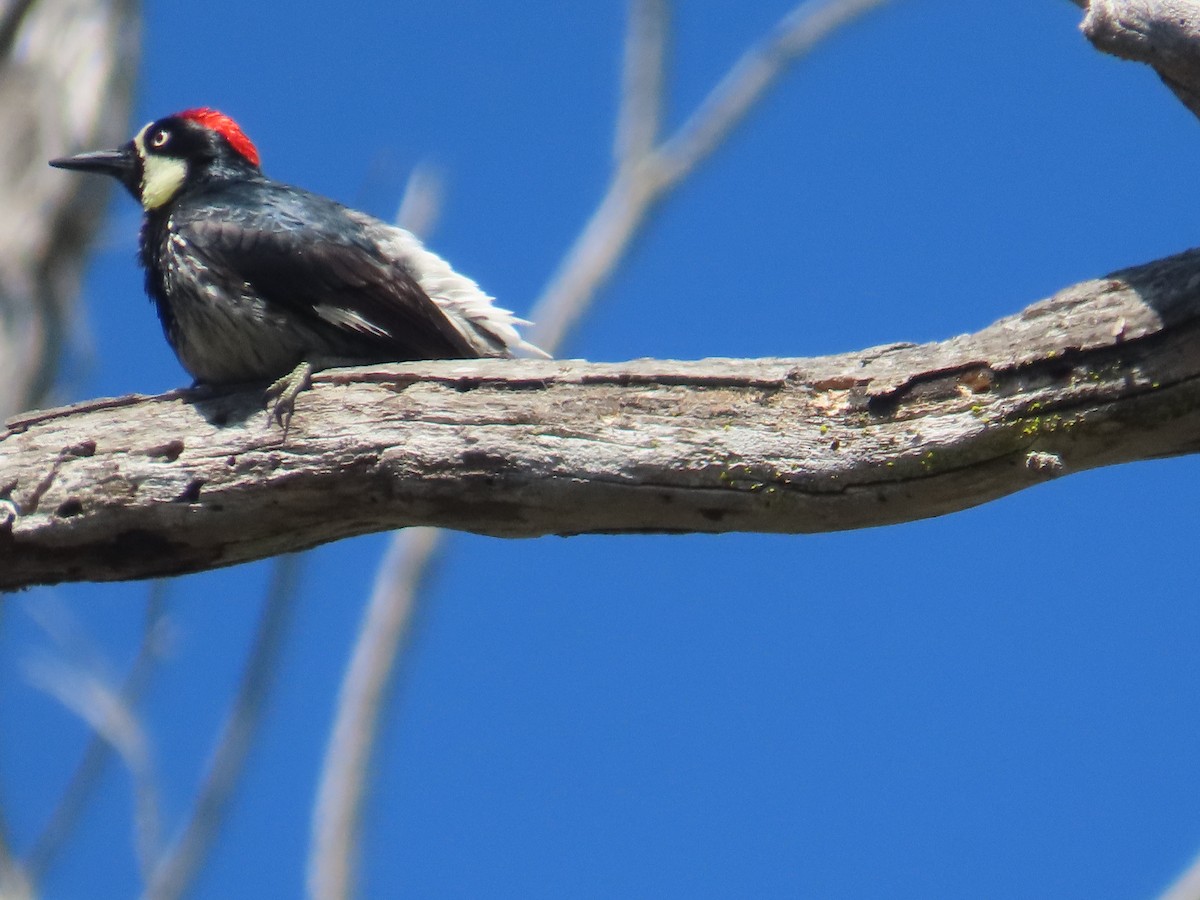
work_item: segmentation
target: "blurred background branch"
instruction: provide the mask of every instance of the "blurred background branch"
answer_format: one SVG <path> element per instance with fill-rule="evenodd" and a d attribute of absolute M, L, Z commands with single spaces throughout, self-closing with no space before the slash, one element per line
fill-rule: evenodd
<path fill-rule="evenodd" d="M 150 734 L 126 692 L 118 688 L 103 655 L 93 646 L 83 626 L 65 606 L 52 602 L 30 607 L 31 614 L 57 646 L 55 651 L 40 654 L 26 663 L 26 676 L 30 683 L 56 699 L 82 721 L 118 755 L 129 774 L 133 798 L 133 828 L 136 857 L 144 880 L 148 878 L 159 852 L 161 837 L 160 789 Z"/>
<path fill-rule="evenodd" d="M 194 800 L 191 813 L 175 840 L 157 860 L 147 884 L 146 897 L 152 900 L 173 900 L 185 894 L 200 870 L 219 833 L 221 825 L 233 799 L 263 717 L 298 594 L 305 559 L 303 555 L 291 554 L 274 559 L 271 579 L 238 689 Z"/>
<path fill-rule="evenodd" d="M 1200 900 L 1200 856 L 1197 856 L 1183 873 L 1159 896 L 1158 900 Z"/>
<path fill-rule="evenodd" d="M 75 830 L 112 754 L 112 746 L 100 732 L 94 732 L 75 770 L 47 822 L 27 856 L 24 864 L 30 882 L 35 885 L 41 882 Z M 162 654 L 167 624 L 166 605 L 167 582 L 160 580 L 152 583 L 147 600 L 142 635 L 136 657 L 125 679 L 120 692 L 122 702 L 131 709 L 136 709 Z"/>
<path fill-rule="evenodd" d="M 139 3 L 135 0 L 19 0 L 0 12 L 0 169 L 0 291 L 0 418 L 44 402 L 51 390 L 76 318 L 76 302 L 88 249 L 99 233 L 100 219 L 110 187 L 97 179 L 63 179 L 47 167 L 46 160 L 67 150 L 115 144 L 126 139 L 139 46 Z"/>

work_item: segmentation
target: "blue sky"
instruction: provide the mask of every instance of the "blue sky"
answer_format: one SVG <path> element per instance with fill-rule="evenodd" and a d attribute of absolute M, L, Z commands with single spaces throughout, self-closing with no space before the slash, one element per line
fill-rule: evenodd
<path fill-rule="evenodd" d="M 819 536 L 588 537 L 510 542 L 458 534 L 438 566 L 387 712 L 365 832 L 362 896 L 663 897 L 1148 897 L 1163 888 L 1200 848 L 1197 753 L 1200 742 L 1200 607 L 1188 570 L 1200 491 L 1196 460 L 1178 459 L 1078 474 L 962 514 L 889 528 Z M 662 207 L 563 355 L 591 358 L 813 355 L 972 331 L 1070 283 L 1194 246 L 1200 226 L 1197 123 L 1146 68 L 1100 56 L 1078 33 L 1079 9 L 1064 0 L 1014 0 L 1003 7 L 946 0 L 894 0 L 800 63 L 720 152 Z M 431 244 L 510 307 L 526 310 L 600 195 L 608 174 L 623 16 L 621 3 L 366 2 L 305 14 L 293 4 L 212 2 L 200 7 L 149 3 L 136 122 L 202 103 L 230 112 L 258 144 L 268 173 L 390 218 L 410 166 L 429 161 L 444 174 L 448 194 Z M 310 806 L 336 691 L 385 536 L 321 547 L 310 556 L 275 695 L 236 804 L 195 897 L 297 896 L 302 888 Z M 79 585 L 29 592 L 7 607 L 0 639 L 0 787 L 18 851 L 36 834 L 87 736 L 79 722 L 24 682 L 23 661 L 50 643 L 33 622 L 38 608 L 65 603 L 117 670 L 135 650 L 146 585 Z M 145 705 L 169 823 L 183 814 L 240 671 L 270 569 L 263 563 L 180 580 L 171 589 L 172 645 Z M 138 209 L 119 195 L 85 289 L 88 351 L 70 368 L 63 399 L 177 387 L 188 380 L 165 345 L 133 261 Z M 678 123 L 741 51 L 790 7 L 781 0 L 693 0 L 677 9 L 669 122 Z M 135 895 L 128 780 L 113 768 L 77 839 L 45 885 L 47 897 Z"/>

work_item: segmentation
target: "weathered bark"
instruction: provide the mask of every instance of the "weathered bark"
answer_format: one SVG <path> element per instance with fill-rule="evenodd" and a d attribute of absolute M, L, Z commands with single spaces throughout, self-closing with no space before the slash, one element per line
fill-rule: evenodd
<path fill-rule="evenodd" d="M 963 509 L 1057 476 L 1103 465 L 1196 451 L 1200 443 L 1200 250 L 1069 288 L 975 334 L 926 345 L 894 345 L 823 358 L 591 364 L 574 361 L 445 361 L 324 372 L 301 398 L 288 436 L 268 423 L 260 388 L 216 397 L 193 391 L 95 401 L 15 418 L 0 435 L 0 589 L 71 580 L 112 580 L 178 573 L 231 564 L 371 531 L 424 524 L 510 537 L 588 532 L 817 532 L 895 523 Z"/>
<path fill-rule="evenodd" d="M 1091 0 L 1087 3 L 1075 0 L 1078 5 L 1086 6 L 1088 12 L 1080 28 L 1097 49 L 1125 59 L 1146 63 L 1155 69 L 1163 81 L 1194 114 L 1200 117 L 1200 5 L 1193 0 Z"/>

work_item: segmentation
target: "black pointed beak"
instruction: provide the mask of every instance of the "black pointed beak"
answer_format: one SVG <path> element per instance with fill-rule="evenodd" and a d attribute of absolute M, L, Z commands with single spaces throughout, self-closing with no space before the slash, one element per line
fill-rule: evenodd
<path fill-rule="evenodd" d="M 48 164 L 57 168 L 107 174 L 122 179 L 133 169 L 135 161 L 134 155 L 125 148 L 97 151 L 83 153 L 75 156 L 52 159 Z"/>
<path fill-rule="evenodd" d="M 140 177 L 137 154 L 132 142 L 116 149 L 87 152 L 73 156 L 51 159 L 48 164 L 56 168 L 109 175 L 115 178 L 136 194 L 137 187 Z"/>

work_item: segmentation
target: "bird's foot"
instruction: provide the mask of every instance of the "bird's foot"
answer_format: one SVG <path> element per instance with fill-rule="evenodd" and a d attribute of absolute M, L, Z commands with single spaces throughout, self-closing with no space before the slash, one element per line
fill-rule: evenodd
<path fill-rule="evenodd" d="M 275 398 L 271 410 L 271 416 L 282 428 L 286 439 L 293 413 L 296 399 L 303 391 L 311 387 L 311 377 L 314 370 L 311 362 L 305 361 L 295 367 L 291 372 L 275 381 L 267 388 L 265 395 L 268 400 Z"/>

